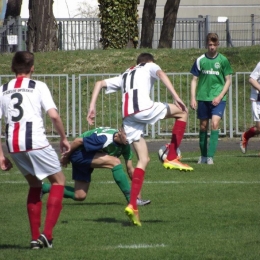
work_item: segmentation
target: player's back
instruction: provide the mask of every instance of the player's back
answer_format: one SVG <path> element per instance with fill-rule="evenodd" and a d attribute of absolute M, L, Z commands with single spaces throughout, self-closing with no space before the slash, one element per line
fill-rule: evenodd
<path fill-rule="evenodd" d="M 122 102 L 123 104 L 122 109 L 123 117 L 140 112 L 149 108 L 153 106 L 153 100 L 151 100 L 150 95 L 151 90 L 155 81 L 158 77 L 157 78 L 156 72 L 161 69 L 157 64 L 153 63 L 142 63 L 134 67 L 129 68 L 122 76 L 122 83 L 121 87 L 122 91 Z"/>
<path fill-rule="evenodd" d="M 18 77 L 12 80 L 8 83 L 1 86 L 0 92 L 2 117 L 4 115 L 6 126 L 6 135 L 8 148 L 10 152 L 19 152 L 42 148 L 49 144 L 45 135 L 45 131 L 42 116 L 42 109 L 47 110 L 52 107 L 56 107 L 49 92 L 49 90 L 45 83 L 27 78 L 23 77 Z"/>

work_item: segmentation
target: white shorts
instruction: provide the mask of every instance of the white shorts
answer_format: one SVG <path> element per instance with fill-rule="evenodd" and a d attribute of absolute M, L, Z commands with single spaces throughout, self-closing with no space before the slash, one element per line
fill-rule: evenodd
<path fill-rule="evenodd" d="M 135 141 L 137 141 L 143 136 L 146 125 L 149 124 L 153 125 L 154 124 L 159 120 L 165 118 L 165 117 L 167 113 L 168 104 L 166 103 L 154 102 L 154 104 L 151 108 L 129 116 L 123 119 L 124 130 L 125 130 L 128 142 L 130 144 Z"/>
<path fill-rule="evenodd" d="M 24 176 L 30 174 L 37 177 L 40 180 L 42 180 L 48 176 L 52 175 L 61 171 L 60 161 L 56 152 L 52 147 L 50 144 L 49 146 L 42 149 L 36 150 L 32 150 L 27 152 L 11 153 L 10 155 L 18 168 Z"/>
<path fill-rule="evenodd" d="M 260 102 L 252 101 L 252 105 L 251 109 L 252 107 L 252 111 L 253 121 L 256 122 L 260 122 Z"/>

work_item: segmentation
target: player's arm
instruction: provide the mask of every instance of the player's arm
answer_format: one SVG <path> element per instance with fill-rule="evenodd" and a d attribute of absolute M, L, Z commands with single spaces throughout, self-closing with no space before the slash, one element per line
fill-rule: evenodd
<path fill-rule="evenodd" d="M 251 77 L 249 78 L 249 82 L 256 90 L 260 91 L 260 85 L 257 80 L 256 80 Z"/>
<path fill-rule="evenodd" d="M 216 106 L 217 105 L 218 105 L 223 98 L 227 92 L 231 84 L 231 75 L 226 75 L 225 78 L 225 84 L 221 92 L 218 96 L 219 97 L 214 98 L 212 102 L 212 104 Z"/>
<path fill-rule="evenodd" d="M 47 113 L 51 119 L 54 126 L 56 130 L 60 136 L 60 150 L 62 154 L 65 151 L 69 151 L 70 149 L 70 145 L 65 134 L 64 127 L 61 119 L 60 116 L 55 108 L 50 108 L 47 112 Z"/>
<path fill-rule="evenodd" d="M 99 93 L 102 88 L 106 88 L 107 86 L 106 81 L 104 80 L 100 81 L 97 81 L 95 84 L 92 95 L 88 112 L 87 118 L 86 118 L 89 124 L 92 125 L 94 124 L 94 119 L 96 115 L 96 104 Z"/>
<path fill-rule="evenodd" d="M 0 164 L 1 170 L 6 171 L 10 170 L 13 166 L 10 160 L 6 157 L 5 156 L 3 151 L 1 137 L 0 140 Z M 0 137 L 1 135 L 1 128 L 0 130 Z M 1 123 L 1 119 L 0 121 Z"/>
<path fill-rule="evenodd" d="M 131 180 L 132 180 L 132 176 L 133 176 L 134 169 L 133 165 L 132 160 L 125 160 L 125 163 L 128 175 Z"/>
<path fill-rule="evenodd" d="M 132 180 L 132 176 L 134 171 L 133 161 L 132 160 L 133 156 L 133 152 L 130 145 L 128 144 L 126 145 L 124 145 L 122 151 L 122 155 L 124 159 L 126 168 L 128 174 L 130 179 Z"/>
<path fill-rule="evenodd" d="M 191 82 L 191 91 L 190 89 L 191 96 L 190 103 L 190 107 L 195 110 L 197 108 L 196 93 L 196 89 L 197 85 L 198 77 L 193 75 Z"/>
<path fill-rule="evenodd" d="M 71 154 L 77 149 L 81 146 L 83 145 L 83 138 L 76 138 L 72 141 L 74 142 L 71 142 L 70 146 L 70 150 L 63 153 L 62 156 L 60 160 L 61 164 L 64 167 L 68 167 L 66 166 L 70 163 L 69 159 Z"/>
<path fill-rule="evenodd" d="M 182 100 L 181 100 L 179 96 L 175 90 L 173 85 L 166 74 L 162 70 L 158 70 L 156 73 L 156 74 L 158 77 L 164 84 L 168 90 L 171 94 L 174 100 L 175 105 L 181 110 L 187 112 L 188 110 L 186 106 Z"/>

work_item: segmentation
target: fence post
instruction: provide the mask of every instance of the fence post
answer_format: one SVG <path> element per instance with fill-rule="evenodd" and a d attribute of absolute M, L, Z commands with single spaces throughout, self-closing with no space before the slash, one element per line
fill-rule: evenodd
<path fill-rule="evenodd" d="M 229 36 L 229 19 L 227 19 L 226 22 L 226 47 L 230 47 Z"/>
<path fill-rule="evenodd" d="M 204 41 L 205 49 L 207 46 L 206 37 L 207 35 L 210 31 L 210 16 L 208 15 L 206 15 L 205 24 L 205 34 Z"/>
<path fill-rule="evenodd" d="M 76 104 L 75 99 L 76 94 L 75 91 L 75 74 L 73 74 L 71 78 L 71 83 L 72 99 L 72 137 L 76 137 L 76 130 L 75 132 L 76 126 L 76 117 L 75 102 Z"/>
<path fill-rule="evenodd" d="M 200 20 L 198 23 L 198 43 L 200 50 L 202 47 L 202 41 L 203 43 L 202 37 L 203 33 L 202 35 L 203 31 L 203 24 Z M 203 18 L 203 17 L 202 15 L 198 15 L 198 18 Z"/>
<path fill-rule="evenodd" d="M 233 92 L 232 87 L 233 79 L 231 74 L 231 86 L 229 87 L 229 91 L 228 95 L 229 99 L 229 128 L 230 134 L 229 132 L 229 137 L 231 138 L 235 137 L 233 135 L 233 100 L 232 102 L 233 98 L 232 94 Z"/>
<path fill-rule="evenodd" d="M 22 51 L 22 28 L 21 17 L 19 16 L 17 17 L 16 17 L 17 33 L 18 42 L 16 43 L 18 44 L 17 49 L 18 51 Z"/>
<path fill-rule="evenodd" d="M 255 45 L 255 27 L 254 18 L 254 14 L 251 14 L 251 22 L 252 34 L 251 38 L 252 36 L 252 46 Z"/>
<path fill-rule="evenodd" d="M 59 46 L 59 50 L 63 50 L 62 45 L 62 22 L 59 22 L 58 25 L 58 36 Z"/>

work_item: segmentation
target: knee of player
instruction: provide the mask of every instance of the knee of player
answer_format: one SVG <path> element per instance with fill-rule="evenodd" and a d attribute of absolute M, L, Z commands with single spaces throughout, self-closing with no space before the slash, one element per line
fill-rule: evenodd
<path fill-rule="evenodd" d="M 218 130 L 219 126 L 219 123 L 217 122 L 212 122 L 211 127 L 212 130 Z"/>
<path fill-rule="evenodd" d="M 188 112 L 182 112 L 181 117 L 182 121 L 187 122 L 188 116 Z"/>
<path fill-rule="evenodd" d="M 255 129 L 256 127 L 256 131 L 260 132 L 260 124 L 256 124 Z"/>
<path fill-rule="evenodd" d="M 140 159 L 142 160 L 138 159 L 143 163 L 141 164 L 147 165 L 149 163 L 150 159 L 150 158 L 148 155 L 147 157 Z"/>
<path fill-rule="evenodd" d="M 79 194 L 75 193 L 75 195 L 74 200 L 77 201 L 84 201 L 86 198 L 87 194 L 85 193 L 86 194 L 82 193 Z"/>
<path fill-rule="evenodd" d="M 113 167 L 118 165 L 122 163 L 121 162 L 119 158 L 115 157 L 114 156 L 113 161 L 112 163 Z"/>

